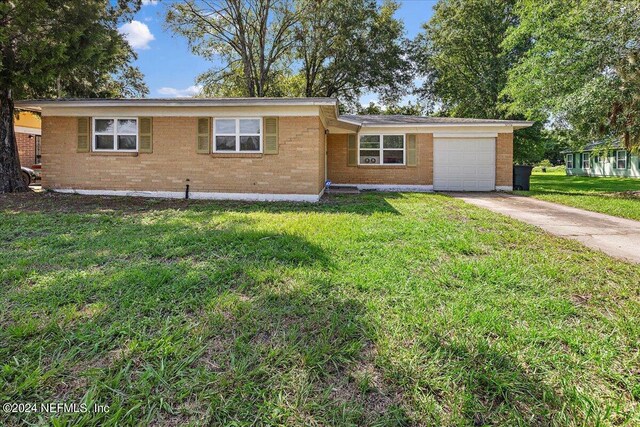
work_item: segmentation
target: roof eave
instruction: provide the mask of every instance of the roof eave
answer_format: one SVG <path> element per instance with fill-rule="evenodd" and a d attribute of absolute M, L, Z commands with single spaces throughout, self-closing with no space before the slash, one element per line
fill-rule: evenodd
<path fill-rule="evenodd" d="M 21 106 L 15 105 L 15 108 L 16 110 L 33 112 L 37 113 L 41 113 L 41 109 L 42 110 L 40 107 L 33 107 Z"/>
<path fill-rule="evenodd" d="M 594 152 L 610 151 L 608 150 L 615 151 L 626 151 L 625 147 L 615 146 L 607 146 L 603 145 L 598 147 L 574 149 L 568 149 L 560 151 L 560 154 L 583 153 Z"/>
<path fill-rule="evenodd" d="M 532 126 L 536 123 L 533 121 L 520 121 L 518 122 L 514 122 L 513 127 L 514 130 L 517 130 L 527 128 Z"/>
<path fill-rule="evenodd" d="M 338 121 L 346 123 L 353 125 L 360 126 L 364 125 L 360 122 L 349 120 L 342 118 L 341 119 L 339 115 L 338 114 L 337 119 Z"/>
<path fill-rule="evenodd" d="M 233 99 L 217 99 L 201 100 L 189 98 L 187 99 L 165 100 L 141 99 L 119 99 L 115 100 L 103 99 L 71 100 L 23 100 L 15 102 L 16 107 L 41 107 L 71 108 L 84 107 L 123 107 L 127 106 L 148 107 L 182 107 L 186 106 L 199 107 L 224 107 L 247 106 L 335 106 L 337 109 L 337 100 L 332 98 L 322 99 L 307 99 L 303 98 L 297 99 L 260 98 L 250 99 L 245 98 Z"/>
<path fill-rule="evenodd" d="M 500 122 L 498 123 L 489 121 L 485 122 L 463 123 L 375 123 L 359 122 L 340 118 L 337 120 L 347 123 L 360 126 L 363 128 L 372 127 L 380 127 L 384 128 L 403 127 L 468 127 L 488 126 L 497 127 L 512 127 L 514 130 L 519 129 L 528 128 L 534 124 L 534 122 Z"/>

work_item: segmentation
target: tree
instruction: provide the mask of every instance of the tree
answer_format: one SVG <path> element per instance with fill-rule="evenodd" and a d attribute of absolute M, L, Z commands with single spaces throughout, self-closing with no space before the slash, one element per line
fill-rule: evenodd
<path fill-rule="evenodd" d="M 560 129 L 547 129 L 542 132 L 546 140 L 545 149 L 543 156 L 544 159 L 548 159 L 553 165 L 562 165 L 565 161 L 564 151 L 572 149 L 577 144 L 571 139 L 576 136 L 566 130 Z M 580 142 L 581 148 L 584 146 L 584 142 Z"/>
<path fill-rule="evenodd" d="M 197 79 L 197 83 L 201 85 L 202 89 L 199 96 L 206 97 L 245 97 L 249 96 L 248 90 L 244 84 L 245 81 L 241 67 L 236 64 L 229 69 L 224 79 L 220 79 L 217 70 L 210 70 L 200 75 Z M 299 73 L 293 74 L 290 70 L 283 67 L 278 67 L 272 73 L 268 90 L 264 96 L 277 97 L 299 97 L 304 95 L 304 85 L 303 76 Z"/>
<path fill-rule="evenodd" d="M 640 147 L 640 3 L 636 0 L 548 0 L 543 3 L 533 0 L 521 0 L 516 9 L 521 25 L 512 29 L 505 43 L 507 49 L 525 43 L 530 44 L 528 51 L 509 73 L 509 80 L 504 93 L 512 99 L 509 111 L 524 111 L 527 116 L 543 120 L 548 118 L 561 128 L 569 129 L 586 140 L 615 137 L 621 138 L 629 150 Z"/>
<path fill-rule="evenodd" d="M 134 56 L 131 50 L 117 30 L 119 20 L 129 17 L 140 5 L 140 0 L 128 2 L 121 0 L 116 5 L 98 0 L 8 0 L 0 3 L 0 193 L 24 190 L 25 186 L 20 177 L 20 168 L 14 132 L 14 99 L 27 97 L 74 96 L 105 96 L 146 92 L 146 86 L 140 82 L 140 73 L 128 64 Z"/>
<path fill-rule="evenodd" d="M 411 51 L 416 70 L 425 83 L 415 93 L 431 108 L 438 107 L 440 116 L 522 120 L 527 117 L 515 108 L 507 110 L 509 100 L 502 93 L 507 83 L 508 73 L 528 46 L 526 40 L 505 48 L 504 42 L 509 32 L 518 25 L 519 20 L 514 11 L 516 0 L 441 0 L 435 7 L 434 15 L 424 26 L 424 31 L 417 36 L 413 43 Z M 542 124 L 538 123 L 532 127 L 514 132 L 514 162 L 519 163 L 536 163 L 542 159 L 545 141 L 541 134 Z"/>
<path fill-rule="evenodd" d="M 341 98 L 345 102 L 355 102 L 364 90 L 377 91 L 381 96 L 382 100 L 388 103 L 395 103 L 411 84 L 410 64 L 406 57 L 406 42 L 403 37 L 404 29 L 402 22 L 393 17 L 399 6 L 395 1 L 387 0 L 380 5 L 374 0 L 303 0 L 298 2 L 298 7 L 301 12 L 301 19 L 295 30 L 296 36 L 296 57 L 301 61 L 305 84 L 304 95 L 309 97 L 320 96 Z"/>
<path fill-rule="evenodd" d="M 286 67 L 294 43 L 293 28 L 299 21 L 299 13 L 295 8 L 292 0 L 189 0 L 176 3 L 169 8 L 166 17 L 167 26 L 176 33 L 185 36 L 193 52 L 213 61 L 220 58 L 223 64 L 202 75 L 199 80 L 214 86 L 223 86 L 231 83 L 239 94 L 251 97 L 263 97 L 269 94 L 276 76 L 281 69 Z"/>
<path fill-rule="evenodd" d="M 193 52 L 220 64 L 197 78 L 203 86 L 203 94 L 219 96 L 315 96 L 338 97 L 353 104 L 365 89 L 378 91 L 384 101 L 395 101 L 411 86 L 410 66 L 405 54 L 406 50 L 402 23 L 393 17 L 398 5 L 390 0 L 380 4 L 373 0 L 191 0 L 170 6 L 166 18 L 167 26 L 178 34 L 186 37 Z"/>
<path fill-rule="evenodd" d="M 378 105 L 371 101 L 367 107 L 360 105 L 357 110 L 357 114 L 368 115 L 402 115 L 423 116 L 427 114 L 428 112 L 424 105 L 417 102 L 414 103 L 410 101 L 405 105 L 400 105 L 394 104 L 383 107 Z"/>
<path fill-rule="evenodd" d="M 488 118 L 498 118 L 504 115 L 500 95 L 506 84 L 508 71 L 519 55 L 520 49 L 516 46 L 507 51 L 503 50 L 502 45 L 508 30 L 518 22 L 513 12 L 514 0 L 442 0 L 436 6 L 432 18 L 424 26 L 424 31 L 418 35 L 414 41 L 412 50 L 417 72 L 424 80 L 424 84 L 417 90 L 417 94 L 432 106 L 438 106 L 445 115 L 463 117 Z"/>

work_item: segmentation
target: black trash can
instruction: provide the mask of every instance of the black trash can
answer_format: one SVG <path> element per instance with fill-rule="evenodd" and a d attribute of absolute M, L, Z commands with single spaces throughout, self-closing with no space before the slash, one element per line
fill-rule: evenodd
<path fill-rule="evenodd" d="M 530 178 L 533 167 L 534 166 L 518 165 L 513 166 L 513 189 L 521 191 L 530 191 Z"/>

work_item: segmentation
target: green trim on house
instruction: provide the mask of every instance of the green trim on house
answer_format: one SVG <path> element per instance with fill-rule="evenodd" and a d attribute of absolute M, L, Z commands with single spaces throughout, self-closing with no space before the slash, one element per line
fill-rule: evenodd
<path fill-rule="evenodd" d="M 606 150 L 585 150 L 577 152 L 565 152 L 565 157 L 566 175 L 581 176 L 623 177 L 640 178 L 640 155 L 637 153 L 631 153 L 626 150 L 617 148 L 613 148 Z M 583 161 L 583 154 L 589 154 L 588 163 Z M 571 165 L 567 158 L 574 160 L 571 169 Z M 622 160 L 626 154 L 626 163 Z"/>

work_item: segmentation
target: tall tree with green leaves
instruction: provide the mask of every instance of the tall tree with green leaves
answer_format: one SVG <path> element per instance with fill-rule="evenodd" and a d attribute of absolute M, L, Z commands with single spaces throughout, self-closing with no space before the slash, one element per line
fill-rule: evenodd
<path fill-rule="evenodd" d="M 403 105 L 390 105 L 382 106 L 372 102 L 367 105 L 359 105 L 357 109 L 357 114 L 364 115 L 400 115 L 423 116 L 429 113 L 421 103 L 417 102 L 412 102 L 410 101 Z"/>
<path fill-rule="evenodd" d="M 190 0 L 169 6 L 166 17 L 167 26 L 176 33 L 186 37 L 193 52 L 215 63 L 215 67 L 199 76 L 197 81 L 203 85 L 203 94 L 217 96 L 319 96 L 338 97 L 345 102 L 354 102 L 365 89 L 379 92 L 384 101 L 396 101 L 411 83 L 410 65 L 406 57 L 406 45 L 403 24 L 393 16 L 399 6 L 393 0 L 386 0 L 380 4 L 375 0 Z"/>
<path fill-rule="evenodd" d="M 201 90 L 198 96 L 207 97 L 248 97 L 249 93 L 244 76 L 242 68 L 239 64 L 235 64 L 227 69 L 223 79 L 219 74 L 218 69 L 211 69 L 197 77 L 197 81 L 201 86 Z M 277 66 L 271 72 L 264 96 L 275 97 L 299 97 L 304 95 L 304 83 L 302 75 L 286 67 Z"/>
<path fill-rule="evenodd" d="M 415 92 L 431 109 L 438 108 L 440 114 L 445 116 L 499 119 L 525 119 L 524 115 L 516 109 L 507 110 L 508 99 L 503 96 L 503 91 L 507 83 L 508 73 L 527 48 L 527 40 L 511 45 L 505 50 L 504 43 L 509 32 L 519 24 L 514 9 L 517 0 L 441 0 L 435 7 L 433 16 L 413 42 L 412 55 L 417 73 L 424 83 Z M 541 160 L 544 150 L 544 140 L 541 134 L 542 123 L 536 123 L 533 127 L 515 132 L 514 142 L 514 160 L 518 163 L 535 163 Z"/>
<path fill-rule="evenodd" d="M 129 1 L 121 0 L 114 4 L 100 0 L 5 0 L 0 3 L 0 193 L 24 190 L 25 186 L 20 176 L 20 167 L 14 132 L 14 100 L 29 97 L 84 96 L 100 96 L 104 97 L 147 93 L 138 70 L 129 64 L 134 57 L 133 52 L 117 30 L 117 24 L 130 16 L 140 5 L 140 0 Z"/>
<path fill-rule="evenodd" d="M 189 0 L 182 2 L 177 2 L 169 7 L 166 17 L 167 27 L 186 38 L 192 51 L 205 58 L 222 64 L 200 76 L 198 80 L 206 86 L 223 86 L 234 85 L 238 94 L 251 97 L 263 97 L 269 95 L 276 77 L 281 70 L 288 67 L 294 42 L 293 28 L 299 21 L 299 13 L 296 9 L 293 0 Z"/>
<path fill-rule="evenodd" d="M 515 11 L 520 18 L 520 25 L 512 29 L 504 44 L 506 50 L 525 43 L 530 44 L 528 51 L 509 73 L 509 80 L 504 93 L 513 100 L 510 111 L 525 111 L 527 116 L 543 120 L 548 118 L 560 126 L 582 136 L 584 140 L 599 138 L 621 139 L 630 150 L 640 147 L 640 3 L 636 0 L 548 0 L 544 2 L 533 0 L 519 0 Z"/>
<path fill-rule="evenodd" d="M 435 6 L 433 16 L 423 27 L 423 31 L 414 40 L 412 49 L 416 70 L 425 83 L 416 91 L 420 97 L 433 106 L 437 105 L 443 114 L 462 117 L 487 118 L 497 118 L 503 116 L 503 112 L 500 95 L 506 84 L 508 71 L 521 53 L 517 46 L 507 51 L 503 50 L 502 44 L 506 37 L 507 31 L 517 23 L 517 18 L 513 12 L 515 0 L 442 0 Z"/>
<path fill-rule="evenodd" d="M 338 97 L 345 102 L 355 102 L 362 93 L 367 90 L 377 92 L 385 103 L 395 103 L 411 84 L 410 64 L 406 57 L 406 43 L 403 22 L 393 17 L 399 6 L 394 0 L 386 0 L 381 4 L 374 0 L 299 0 L 298 7 L 301 12 L 301 20 L 295 29 L 296 39 L 295 52 L 296 58 L 300 61 L 305 83 L 304 96 Z"/>

